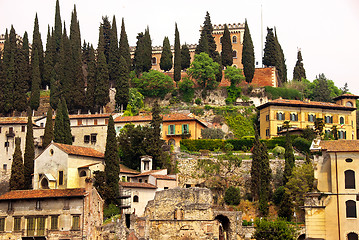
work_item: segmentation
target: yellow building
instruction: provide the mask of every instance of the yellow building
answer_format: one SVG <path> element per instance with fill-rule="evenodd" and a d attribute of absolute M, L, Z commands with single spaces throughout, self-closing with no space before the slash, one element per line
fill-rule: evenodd
<path fill-rule="evenodd" d="M 338 136 L 341 139 L 357 139 L 356 132 L 356 99 L 359 97 L 351 94 L 345 94 L 334 99 L 335 103 L 308 101 L 280 99 L 273 100 L 257 107 L 260 112 L 260 135 L 262 139 L 267 139 L 278 136 L 278 132 L 282 130 L 285 121 L 289 121 L 292 128 L 304 129 L 307 127 L 314 128 L 314 124 L 315 118 L 323 118 L 325 125 L 324 130 L 328 135 L 332 130 L 332 126 L 337 126 Z"/>
<path fill-rule="evenodd" d="M 311 152 L 321 152 L 314 160 L 314 173 L 315 181 L 318 192 L 310 193 L 307 195 L 304 208 L 305 210 L 306 235 L 307 239 L 345 240 L 357 240 L 359 232 L 359 223 L 357 206 L 356 205 L 359 200 L 358 190 L 359 184 L 359 178 L 355 176 L 359 171 L 359 140 L 338 140 L 326 141 L 314 140 L 311 147 Z"/>

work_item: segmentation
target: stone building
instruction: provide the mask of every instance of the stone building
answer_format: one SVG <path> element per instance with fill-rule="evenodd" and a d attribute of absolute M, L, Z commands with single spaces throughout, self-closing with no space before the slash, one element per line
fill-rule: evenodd
<path fill-rule="evenodd" d="M 324 130 L 326 134 L 330 134 L 333 126 L 337 126 L 339 139 L 348 139 L 352 140 L 357 139 L 356 126 L 356 101 L 359 97 L 351 94 L 344 94 L 334 99 L 336 103 L 322 102 L 317 102 L 308 100 L 304 101 L 298 100 L 278 99 L 268 102 L 257 107 L 260 112 L 260 137 L 263 139 L 268 139 L 277 136 L 282 129 L 285 121 L 290 121 L 291 128 L 297 128 L 304 129 L 307 127 L 314 128 L 314 123 L 316 118 L 323 118 L 325 125 Z"/>
<path fill-rule="evenodd" d="M 306 238 L 311 239 L 342 240 L 357 240 L 359 232 L 359 223 L 357 205 L 358 199 L 358 188 L 359 184 L 357 174 L 359 171 L 359 140 L 346 140 L 328 141 L 314 140 L 311 147 L 311 151 L 320 153 L 314 158 L 314 174 L 317 190 L 317 192 L 309 193 L 306 198 L 304 207 L 305 211 L 306 233 Z"/>

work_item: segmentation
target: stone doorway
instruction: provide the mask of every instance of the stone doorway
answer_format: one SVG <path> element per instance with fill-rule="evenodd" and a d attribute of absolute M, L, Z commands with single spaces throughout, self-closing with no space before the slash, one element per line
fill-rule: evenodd
<path fill-rule="evenodd" d="M 220 224 L 219 229 L 219 240 L 226 240 L 230 239 L 230 222 L 228 217 L 223 215 L 218 215 L 214 218 L 217 220 L 218 220 Z"/>

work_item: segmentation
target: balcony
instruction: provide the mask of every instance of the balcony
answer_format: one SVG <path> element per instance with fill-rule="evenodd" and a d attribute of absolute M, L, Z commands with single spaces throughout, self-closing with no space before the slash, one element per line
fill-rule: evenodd
<path fill-rule="evenodd" d="M 173 136 L 191 136 L 191 131 L 182 131 L 180 130 L 176 132 L 172 131 L 174 132 L 170 131 L 172 132 L 165 131 L 166 136 L 170 136 L 168 137 Z"/>
<path fill-rule="evenodd" d="M 119 208 L 122 209 L 127 209 L 131 207 L 130 198 L 126 198 L 128 199 L 120 199 L 120 201 Z"/>
<path fill-rule="evenodd" d="M 13 138 L 15 135 L 14 131 L 6 131 L 6 137 L 9 138 Z"/>
<path fill-rule="evenodd" d="M 120 190 L 119 193 L 119 198 L 122 199 L 130 198 L 131 197 L 131 193 L 130 190 Z"/>

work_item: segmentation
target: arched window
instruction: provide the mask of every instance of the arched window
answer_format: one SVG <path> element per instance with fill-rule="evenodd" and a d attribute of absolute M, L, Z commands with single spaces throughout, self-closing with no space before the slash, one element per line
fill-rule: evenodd
<path fill-rule="evenodd" d="M 352 170 L 347 170 L 343 173 L 345 173 L 345 189 L 355 189 L 355 172 Z"/>
<path fill-rule="evenodd" d="M 139 202 L 139 198 L 136 194 L 133 198 L 133 202 Z"/>
<path fill-rule="evenodd" d="M 358 234 L 352 232 L 348 234 L 347 237 L 348 240 L 358 240 Z"/>
<path fill-rule="evenodd" d="M 85 170 L 84 170 L 80 172 L 80 177 L 85 177 L 87 175 Z"/>
<path fill-rule="evenodd" d="M 355 218 L 357 217 L 356 208 L 356 202 L 352 200 L 348 200 L 347 202 L 346 200 L 346 217 L 349 218 Z"/>
<path fill-rule="evenodd" d="M 237 51 L 235 50 L 233 50 L 233 58 L 237 58 Z"/>
<path fill-rule="evenodd" d="M 298 114 L 296 113 L 291 113 L 290 116 L 290 120 L 293 121 L 298 121 Z"/>
<path fill-rule="evenodd" d="M 41 182 L 41 188 L 44 189 L 49 189 L 48 182 L 49 181 L 45 178 L 43 178 Z"/>
<path fill-rule="evenodd" d="M 314 114 L 308 114 L 308 121 L 310 122 L 314 122 L 316 117 L 315 116 Z"/>
<path fill-rule="evenodd" d="M 349 100 L 346 104 L 346 106 L 351 107 L 353 107 L 353 103 L 350 101 Z"/>
<path fill-rule="evenodd" d="M 278 112 L 277 115 L 277 120 L 285 120 L 285 114 L 281 112 Z"/>
<path fill-rule="evenodd" d="M 238 37 L 234 36 L 232 38 L 232 43 L 237 43 L 237 38 Z"/>
<path fill-rule="evenodd" d="M 156 57 L 152 57 L 151 61 L 152 65 L 157 65 L 157 61 Z"/>
<path fill-rule="evenodd" d="M 340 124 L 344 124 L 345 123 L 344 118 L 345 117 L 340 117 Z"/>

